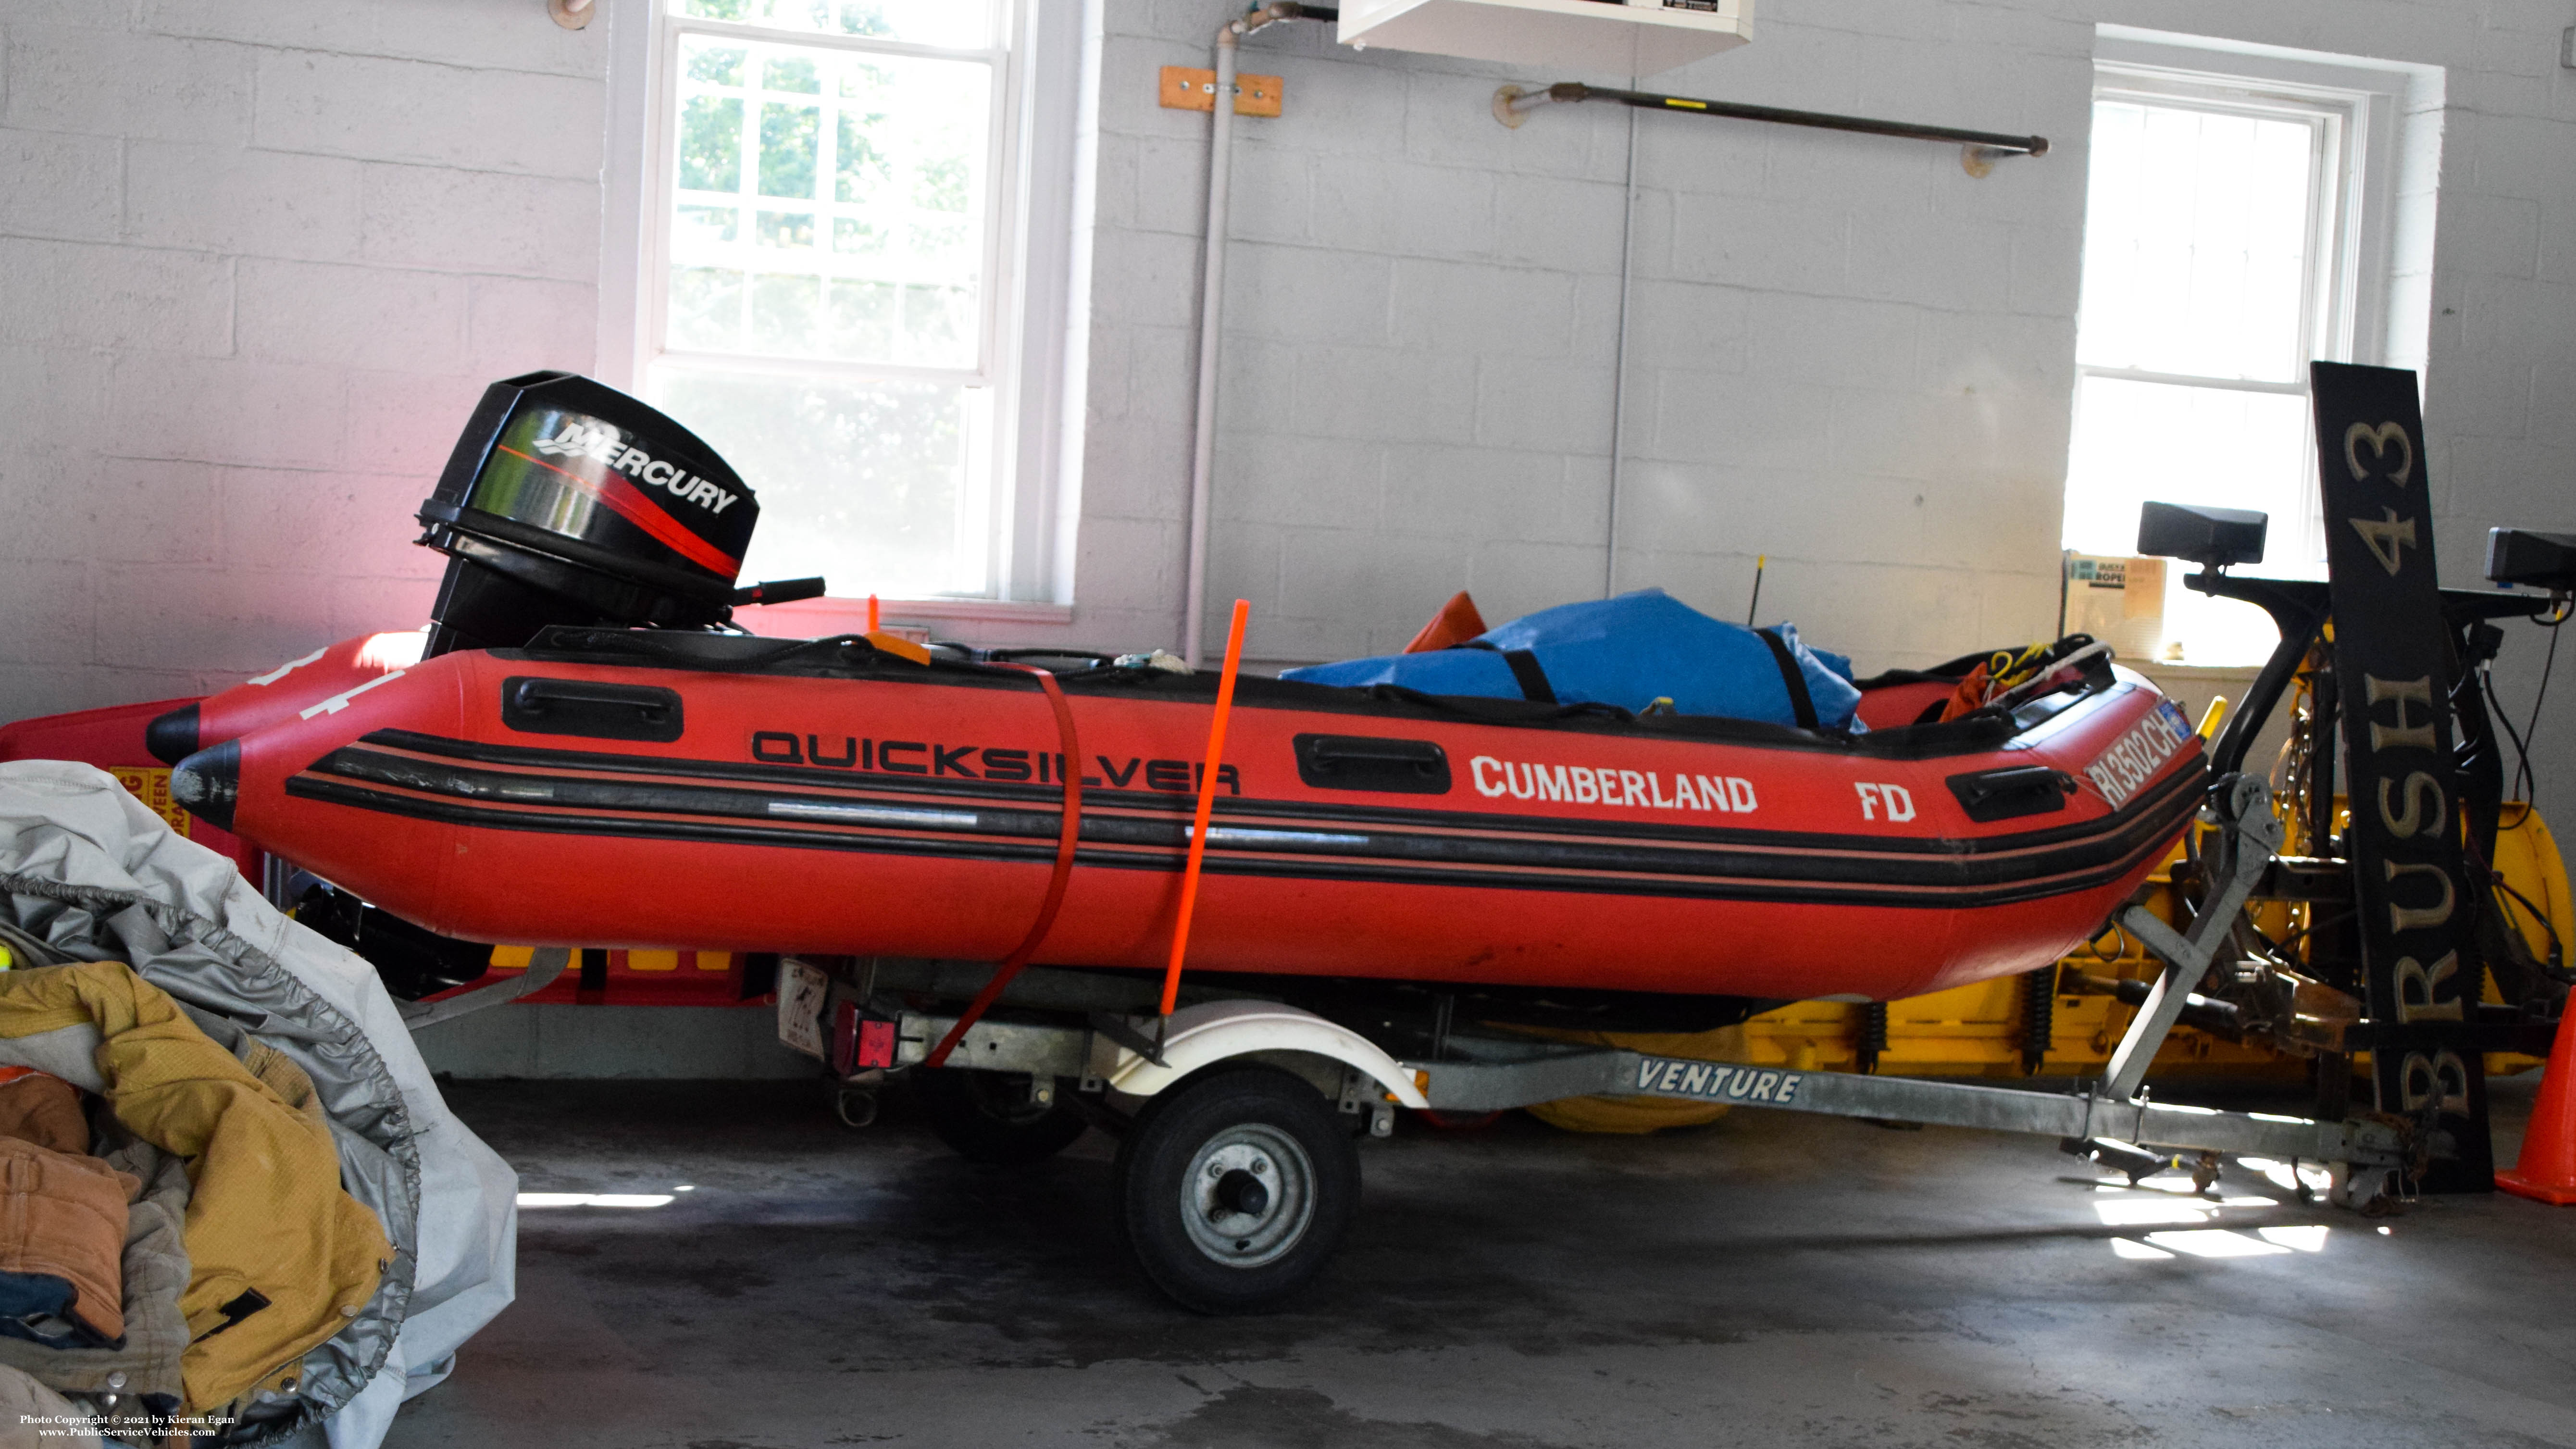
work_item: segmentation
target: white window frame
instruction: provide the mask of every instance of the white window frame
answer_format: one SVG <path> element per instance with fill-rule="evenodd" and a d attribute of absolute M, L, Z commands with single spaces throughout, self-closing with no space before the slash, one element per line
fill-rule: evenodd
<path fill-rule="evenodd" d="M 2361 215 L 2369 189 L 2355 132 L 2367 123 L 2366 102 L 2347 93 L 2255 84 L 2239 78 L 2097 63 L 2094 104 L 2125 102 L 2212 114 L 2299 122 L 2312 127 L 2298 348 L 2287 380 L 2167 372 L 2077 361 L 2079 410 L 2085 379 L 2099 378 L 2243 393 L 2307 396 L 2307 364 L 2312 360 L 2353 361 L 2358 300 L 2373 291 L 2359 279 Z M 2308 573 L 2324 551 L 2312 477 L 2304 481 L 2300 517 L 2272 521 L 2269 568 Z"/>
<path fill-rule="evenodd" d="M 2310 301 L 2309 359 L 2420 367 L 2422 318 L 2401 315 L 2410 309 L 2394 296 L 2399 275 L 2430 268 L 2431 200 L 2438 172 L 2442 68 L 2104 24 L 2097 27 L 2095 95 L 2127 91 L 2133 99 L 2249 113 L 2331 115 L 2339 135 L 2331 173 L 2338 195 L 2312 221 L 2312 259 L 2331 253 L 2335 284 Z"/>
<path fill-rule="evenodd" d="M 2077 362 L 2077 407 L 2080 412 L 2084 379 L 2093 377 L 2276 395 L 2306 396 L 2309 360 L 2421 367 L 2429 328 L 2429 282 L 2434 194 L 2439 158 L 2443 75 L 2439 68 L 2103 24 L 2097 27 L 2093 99 L 2311 122 L 2316 127 L 2310 174 L 2311 203 L 2299 354 L 2289 381 L 2178 374 Z M 2300 518 L 2274 520 L 2266 572 L 2321 575 L 2324 541 L 2313 476 L 2306 476 Z"/>
<path fill-rule="evenodd" d="M 2352 109 L 2331 99 L 2268 93 L 2200 77 L 2190 78 L 2104 66 L 2098 68 L 2093 101 L 2137 104 L 2202 113 L 2300 122 L 2312 126 L 2308 184 L 2312 204 L 2308 207 L 2299 351 L 2292 368 L 2295 379 L 2312 359 L 2349 361 L 2357 296 L 2355 216 L 2364 184 L 2350 173 Z M 2236 378 L 2210 374 L 2180 374 L 2078 362 L 2081 374 L 2190 386 L 2305 395 L 2305 381 Z"/>
<path fill-rule="evenodd" d="M 906 618 L 1039 625 L 1069 622 L 1073 595 L 1073 539 L 1079 489 L 1081 359 L 1087 343 L 1076 268 L 1089 170 L 1089 128 L 1079 124 L 1097 49 L 1082 8 L 1027 0 L 994 0 L 997 46 L 972 52 L 686 16 L 677 0 L 613 0 L 604 6 L 612 23 L 606 204 L 603 221 L 599 370 L 605 380 L 641 394 L 657 362 L 748 373 L 801 374 L 859 380 L 932 379 L 989 388 L 991 424 L 979 441 L 991 487 L 986 526 L 989 594 L 886 601 Z M 995 64 L 982 332 L 975 368 L 954 369 L 662 349 L 678 129 L 677 65 L 685 33 L 891 55 L 987 59 Z"/>

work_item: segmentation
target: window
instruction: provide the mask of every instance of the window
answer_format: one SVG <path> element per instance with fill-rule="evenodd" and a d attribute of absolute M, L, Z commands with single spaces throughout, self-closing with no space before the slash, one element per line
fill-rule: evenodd
<path fill-rule="evenodd" d="M 1040 186 L 1032 216 L 1028 128 L 1038 7 L 999 0 L 661 0 L 657 36 L 659 145 L 649 188 L 641 350 L 644 395 L 706 438 L 758 489 L 764 516 L 743 571 L 747 579 L 824 575 L 836 596 L 1046 598 L 1043 560 L 1013 557 L 1049 490 L 1022 465 L 1021 433 L 1051 400 L 1022 385 L 1023 372 L 1062 344 L 1061 273 L 1071 221 Z"/>
<path fill-rule="evenodd" d="M 2369 192 L 2387 176 L 2388 91 L 2282 76 L 2283 66 L 2250 66 L 2269 75 L 2226 75 L 2177 66 L 2170 47 L 2121 45 L 2107 37 L 2097 70 L 2077 346 L 2077 385 L 2064 526 L 2064 547 L 2082 554 L 2133 553 L 2140 505 L 2152 499 L 2258 509 L 2271 515 L 2265 574 L 2322 578 L 2324 546 L 2305 391 L 2310 360 L 2379 360 L 2390 274 L 2386 211 Z M 2231 666 L 2260 661 L 2275 639 L 2259 611 L 2186 591 L 2171 569 L 2160 654 L 2166 661 Z M 2201 64 L 2255 58 L 2185 53 Z"/>

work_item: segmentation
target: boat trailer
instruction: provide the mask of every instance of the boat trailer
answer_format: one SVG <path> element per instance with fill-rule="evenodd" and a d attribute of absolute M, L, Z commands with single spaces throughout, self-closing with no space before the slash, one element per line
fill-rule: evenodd
<path fill-rule="evenodd" d="M 1087 972 L 1033 969 L 1001 997 L 1007 1018 L 975 1020 L 941 1070 L 914 1073 L 917 1086 L 974 1081 L 966 1094 L 995 1130 L 954 1145 L 992 1161 L 1027 1161 L 1067 1145 L 1087 1121 L 1119 1133 L 1120 1230 L 1151 1278 L 1187 1306 L 1218 1312 L 1259 1307 L 1300 1285 L 1332 1250 L 1352 1203 L 1357 1167 L 1351 1139 L 1392 1134 L 1396 1107 L 1474 1115 L 1589 1094 L 1636 1096 L 2045 1136 L 2136 1181 L 2192 1153 L 2201 1186 L 2214 1182 L 2221 1153 L 2327 1167 L 2334 1204 L 2379 1211 L 2433 1148 L 2432 1123 L 2370 1112 L 2335 1121 L 2154 1103 L 2142 1084 L 2149 1066 L 2224 949 L 2284 836 L 2264 783 L 2239 773 L 2216 781 L 2201 812 L 2207 896 L 2180 931 L 2134 904 L 2116 919 L 2164 963 L 2101 1078 L 2070 1092 L 1715 1063 L 1478 1030 L 1444 1031 L 1424 1058 L 1397 1058 L 1357 1030 L 1299 1006 L 1275 1001 L 1203 998 L 1167 1017 L 1135 1009 L 1134 983 Z M 957 1014 L 908 1005 L 970 997 L 992 974 L 989 964 L 876 959 L 827 965 L 791 957 L 781 967 L 781 1035 L 789 1044 L 840 1065 L 843 1119 L 862 1124 L 887 1073 L 920 1066 L 957 1024 Z M 1339 1147 L 1290 1129 L 1301 1108 L 1340 1119 Z M 1033 1133 L 1047 1120 L 1070 1123 L 1057 1139 L 1015 1151 L 1010 1124 Z M 942 1086 L 932 1125 L 955 1119 L 958 1089 Z M 1293 1273 L 1288 1257 L 1306 1239 L 1320 1254 Z"/>

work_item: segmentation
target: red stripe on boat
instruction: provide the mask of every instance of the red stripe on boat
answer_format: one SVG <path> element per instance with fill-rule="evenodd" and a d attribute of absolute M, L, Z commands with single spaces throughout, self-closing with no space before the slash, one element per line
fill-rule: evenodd
<path fill-rule="evenodd" d="M 680 523 L 625 480 L 612 473 L 594 481 L 499 443 L 494 445 L 501 451 L 558 474 L 580 490 L 696 564 L 732 579 L 739 571 L 741 561 L 720 551 Z"/>

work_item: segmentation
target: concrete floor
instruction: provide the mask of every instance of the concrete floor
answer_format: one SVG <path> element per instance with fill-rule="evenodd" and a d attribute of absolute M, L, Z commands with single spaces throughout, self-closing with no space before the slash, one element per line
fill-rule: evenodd
<path fill-rule="evenodd" d="M 525 1191 L 679 1193 L 668 1207 L 531 1209 L 521 1215 L 519 1302 L 462 1352 L 455 1378 L 408 1406 L 388 1442 L 396 1449 L 781 1449 L 885 1443 L 1421 1449 L 1752 1444 L 1993 1449 L 2177 1446 L 2576 1446 L 2576 1211 L 2490 1197 L 2428 1200 L 2387 1222 L 2307 1207 L 2253 1171 L 2231 1170 L 2217 1207 L 2178 1192 L 2112 1190 L 2041 1141 L 1740 1111 L 1714 1127 L 1643 1138 L 1571 1137 L 1517 1115 L 1474 1133 L 1405 1127 L 1363 1150 L 1367 1200 L 1351 1242 L 1320 1287 L 1271 1317 L 1208 1321 L 1174 1309 L 1141 1284 L 1112 1242 L 1105 1208 L 1111 1145 L 1095 1132 L 1060 1159 L 1024 1173 L 976 1168 L 948 1156 L 898 1102 L 868 1131 L 842 1129 L 804 1083 L 477 1083 L 451 1089 L 458 1111 L 521 1168 Z M 2499 1154 L 2510 1161 L 2534 1083 L 2498 1083 Z"/>

